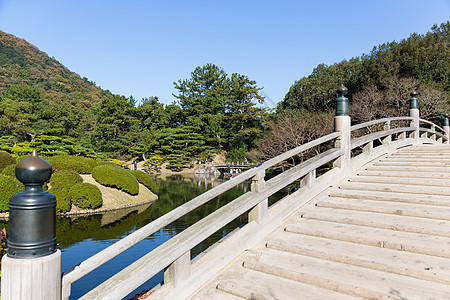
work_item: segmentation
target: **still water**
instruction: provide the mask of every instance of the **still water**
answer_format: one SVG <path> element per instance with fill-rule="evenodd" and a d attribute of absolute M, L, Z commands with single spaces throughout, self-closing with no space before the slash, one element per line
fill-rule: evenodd
<path fill-rule="evenodd" d="M 203 193 L 209 189 L 218 185 L 224 181 L 211 177 L 197 177 L 193 175 L 175 175 L 153 178 L 157 187 L 155 192 L 160 196 L 158 200 L 149 205 L 97 215 L 57 218 L 57 241 L 62 252 L 62 270 L 64 271 L 78 264 L 89 257 L 104 249 L 125 236 L 142 227 L 178 206 Z M 76 282 L 72 286 L 70 299 L 77 299 L 93 288 L 164 242 L 218 208 L 246 192 L 250 189 L 250 183 L 246 182 L 203 205 L 185 216 L 165 227 Z M 229 232 L 246 222 L 246 215 L 243 215 L 191 250 L 191 257 L 196 256 Z M 142 290 L 151 288 L 164 280 L 162 271 L 124 299 L 130 298 Z M 286 194 L 279 193 L 271 197 L 268 202 L 275 202 Z"/>

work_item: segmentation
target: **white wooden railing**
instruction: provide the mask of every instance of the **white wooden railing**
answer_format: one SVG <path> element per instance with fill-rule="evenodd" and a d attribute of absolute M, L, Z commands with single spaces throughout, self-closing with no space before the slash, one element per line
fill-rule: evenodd
<path fill-rule="evenodd" d="M 412 117 L 386 118 L 352 126 L 347 134 L 341 129 L 284 153 L 227 181 L 182 205 L 131 234 L 64 273 L 62 277 L 62 299 L 69 299 L 71 284 L 116 256 L 174 221 L 221 194 L 247 180 L 252 180 L 251 190 L 220 208 L 175 236 L 101 284 L 82 297 L 84 299 L 121 299 L 162 270 L 164 270 L 164 285 L 151 296 L 172 299 L 183 299 L 189 295 L 246 249 L 256 243 L 273 230 L 289 215 L 330 186 L 339 178 L 348 176 L 350 172 L 377 157 L 391 153 L 402 147 L 428 143 L 448 143 L 448 136 L 445 129 L 425 120 L 419 121 L 431 128 L 419 127 Z M 191 261 L 190 256 L 191 249 L 224 226 L 249 211 L 249 223 L 235 231 L 218 246 Z M 300 155 L 313 148 L 322 149 L 321 153 L 300 163 L 267 181 L 264 180 L 266 171 L 295 156 Z M 297 180 L 301 180 L 301 188 L 269 207 L 267 198 Z M 319 176 L 317 170 L 329 162 L 334 162 L 334 167 Z M 346 151 L 351 151 L 350 166 L 336 163 L 345 155 L 350 156 Z M 344 145 L 341 138 L 346 134 L 353 135 L 349 145 Z"/>

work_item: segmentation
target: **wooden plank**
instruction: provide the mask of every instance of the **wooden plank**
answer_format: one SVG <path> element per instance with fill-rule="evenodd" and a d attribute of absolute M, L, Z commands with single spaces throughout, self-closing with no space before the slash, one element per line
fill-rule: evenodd
<path fill-rule="evenodd" d="M 364 245 L 356 245 L 353 243 L 291 233 L 281 230 L 271 235 L 266 244 L 268 248 L 338 262 L 357 266 L 411 277 L 446 284 L 450 284 L 450 260 L 443 258 L 420 254 L 412 253 L 384 248 Z"/>
<path fill-rule="evenodd" d="M 442 173 L 420 172 L 409 172 L 387 171 L 377 171 L 376 169 L 373 169 L 369 170 L 362 170 L 357 173 L 357 175 L 366 176 L 383 176 L 387 177 L 412 178 L 433 178 L 446 179 L 450 179 L 450 173 Z"/>
<path fill-rule="evenodd" d="M 364 176 L 360 174 L 358 176 L 354 176 L 348 179 L 351 182 L 355 182 L 378 183 L 384 183 L 406 185 L 412 185 L 417 186 L 421 185 L 430 186 L 440 186 L 438 187 L 446 186 L 450 186 L 450 178 L 438 178 L 434 179 L 414 178 L 396 177 L 390 176 L 392 177 L 382 176 Z M 407 175 L 409 174 L 404 174 Z"/>
<path fill-rule="evenodd" d="M 346 295 L 323 288 L 291 280 L 242 267 L 242 264 L 245 259 L 250 259 L 254 256 L 254 252 L 245 252 L 242 256 L 226 269 L 226 271 L 219 274 L 188 300 L 197 300 L 199 296 L 206 299 L 216 299 L 217 291 L 222 291 L 233 295 L 237 295 L 245 299 L 290 299 L 295 300 L 299 299 L 299 294 L 301 294 L 303 299 L 315 299 L 319 300 L 326 299 L 357 299 Z"/>
<path fill-rule="evenodd" d="M 428 205 L 424 205 L 407 203 L 384 202 L 370 200 L 335 198 L 323 198 L 316 203 L 317 207 L 333 208 L 338 209 L 385 214 L 432 219 L 450 221 L 450 207 L 437 207 Z"/>
<path fill-rule="evenodd" d="M 450 291 L 450 285 L 431 282 L 384 272 L 306 256 L 269 249 L 262 249 L 257 259 L 249 259 L 243 262 L 244 267 L 289 279 L 316 285 L 350 295 L 367 299 L 445 299 Z"/>
<path fill-rule="evenodd" d="M 352 182 L 341 183 L 340 188 L 344 189 L 353 190 L 357 190 L 390 192 L 407 193 L 416 194 L 435 195 L 439 195 L 450 196 L 450 187 L 421 186 L 414 186 L 402 185 L 374 183 Z"/>
<path fill-rule="evenodd" d="M 339 210 L 321 207 L 323 208 L 303 212 L 302 214 L 303 218 L 319 220 L 346 224 L 350 224 L 399 231 L 421 234 L 426 234 L 432 236 L 450 237 L 450 222 L 445 220 L 425 219 L 425 218 L 401 216 L 359 211 Z"/>
<path fill-rule="evenodd" d="M 414 161 L 416 160 L 408 161 L 398 161 L 385 160 L 374 163 L 374 166 L 402 166 L 423 167 L 442 167 L 449 166 L 449 163 L 440 161 L 436 162 L 428 161 L 429 162 Z"/>
<path fill-rule="evenodd" d="M 406 172 L 425 172 L 444 173 L 450 173 L 450 168 L 438 167 L 421 167 L 413 166 L 409 167 L 391 166 L 368 166 L 363 169 L 367 170 L 384 171 Z"/>
<path fill-rule="evenodd" d="M 418 195 L 401 193 L 385 192 L 380 192 L 374 193 L 370 191 L 348 190 L 340 189 L 334 189 L 330 191 L 329 197 L 356 199 L 365 199 L 379 201 L 390 201 L 395 202 L 428 205 L 450 207 L 450 200 L 447 196 L 427 195 Z"/>
<path fill-rule="evenodd" d="M 285 230 L 289 232 L 349 242 L 360 244 L 411 252 L 414 253 L 424 254 L 446 258 L 450 258 L 450 254 L 447 247 L 450 243 L 450 238 L 434 235 L 422 234 L 363 226 L 311 219 L 302 218 L 304 219 L 290 220 L 287 224 Z"/>

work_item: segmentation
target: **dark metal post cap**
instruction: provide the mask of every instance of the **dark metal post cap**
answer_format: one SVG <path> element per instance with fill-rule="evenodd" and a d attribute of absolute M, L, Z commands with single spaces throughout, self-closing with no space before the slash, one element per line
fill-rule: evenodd
<path fill-rule="evenodd" d="M 411 98 L 409 100 L 409 109 L 419 109 L 418 101 L 416 97 L 419 93 L 417 92 L 413 89 L 410 93 Z"/>
<path fill-rule="evenodd" d="M 450 122 L 449 115 L 447 114 L 445 114 L 443 120 L 443 126 L 450 126 Z"/>
<path fill-rule="evenodd" d="M 349 116 L 349 100 L 344 96 L 347 94 L 348 90 L 342 83 L 341 85 L 337 90 L 338 96 L 339 96 L 335 101 L 335 116 Z"/>
<path fill-rule="evenodd" d="M 46 181 L 50 179 L 52 171 L 51 165 L 45 160 L 39 157 L 36 150 L 33 150 L 31 156 L 25 159 L 18 163 L 15 170 L 16 177 L 20 181 L 25 185 L 43 185 Z"/>
<path fill-rule="evenodd" d="M 348 90 L 342 83 L 337 90 L 338 96 L 340 97 L 345 96 L 348 92 Z"/>

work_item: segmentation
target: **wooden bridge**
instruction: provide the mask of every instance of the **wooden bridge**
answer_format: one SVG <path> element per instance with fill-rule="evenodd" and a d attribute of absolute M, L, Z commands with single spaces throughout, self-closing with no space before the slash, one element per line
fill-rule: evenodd
<path fill-rule="evenodd" d="M 441 127 L 420 118 L 415 93 L 410 100 L 409 116 L 382 119 L 351 126 L 344 89 L 339 89 L 340 96 L 336 101 L 335 132 L 291 150 L 241 174 L 197 197 L 156 220 L 64 273 L 62 279 L 62 298 L 67 299 L 73 282 L 155 232 L 203 204 L 246 180 L 252 180 L 251 190 L 217 210 L 150 252 L 85 295 L 82 299 L 121 299 L 157 273 L 164 269 L 164 284 L 150 295 L 149 299 L 426 299 L 450 299 L 450 163 L 449 126 L 448 121 Z M 190 250 L 229 222 L 248 212 L 248 224 L 232 232 L 220 242 L 191 260 Z M 303 154 L 299 164 L 268 180 L 264 180 L 266 170 Z M 294 182 L 300 182 L 301 188 L 269 207 L 268 197 Z"/>

